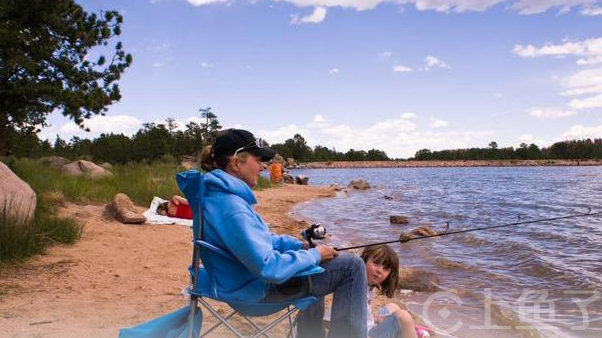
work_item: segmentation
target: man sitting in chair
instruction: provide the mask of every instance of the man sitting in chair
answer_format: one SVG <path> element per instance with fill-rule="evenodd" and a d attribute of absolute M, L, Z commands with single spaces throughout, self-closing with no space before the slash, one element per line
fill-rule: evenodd
<path fill-rule="evenodd" d="M 318 245 L 314 248 L 290 236 L 273 234 L 252 207 L 257 202 L 251 189 L 257 185 L 262 161 L 267 161 L 274 157 L 275 151 L 264 146 L 262 139 L 256 139 L 248 130 L 230 129 L 220 133 L 214 144 L 203 149 L 202 167 L 205 172 L 205 202 L 203 240 L 232 254 L 237 261 L 230 260 L 215 254 L 203 256 L 203 264 L 211 268 L 218 292 L 223 298 L 242 301 L 271 302 L 287 301 L 306 296 L 315 296 L 320 300 L 299 313 L 298 321 L 298 334 L 300 338 L 312 338 L 323 337 L 325 333 L 323 326 L 324 296 L 334 292 L 329 337 L 367 338 L 366 317 L 366 276 L 364 263 L 358 256 L 351 254 L 339 256 L 337 251 L 327 245 Z M 292 278 L 296 273 L 320 264 L 326 271 L 311 276 L 311 293 L 307 278 Z"/>

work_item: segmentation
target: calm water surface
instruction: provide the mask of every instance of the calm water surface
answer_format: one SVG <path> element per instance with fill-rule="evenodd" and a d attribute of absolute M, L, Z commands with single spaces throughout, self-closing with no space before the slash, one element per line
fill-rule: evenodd
<path fill-rule="evenodd" d="M 437 305 L 427 309 L 434 325 L 448 329 L 460 320 L 464 325 L 455 335 L 497 337 L 529 336 L 536 331 L 541 337 L 602 337 L 602 301 L 599 297 L 602 287 L 602 217 L 584 217 L 466 234 L 393 245 L 402 260 L 402 265 L 421 268 L 435 273 L 441 278 L 441 288 L 452 293 L 451 297 L 428 298 L 433 294 L 419 294 L 412 297 L 417 306 L 412 309 L 418 312 L 425 308 L 424 303 Z M 335 198 L 315 201 L 302 206 L 297 211 L 301 216 L 320 222 L 328 228 L 335 246 L 340 246 L 395 239 L 402 233 L 422 224 L 429 224 L 437 230 L 444 230 L 447 221 L 453 230 L 515 222 L 520 214 L 522 221 L 586 212 L 589 206 L 594 211 L 602 211 L 602 167 L 530 167 L 526 168 L 413 168 L 391 169 L 329 169 L 295 170 L 291 174 L 310 176 L 310 184 L 327 185 L 334 183 L 346 186 L 350 180 L 359 178 L 368 180 L 374 188 L 364 192 L 355 191 Z M 492 323 L 510 325 L 514 330 L 501 330 L 488 328 L 474 329 L 474 325 L 487 327 L 486 307 L 491 307 Z M 389 225 L 389 215 L 409 216 L 410 224 L 403 226 Z M 519 331 L 515 326 L 530 326 Z"/>

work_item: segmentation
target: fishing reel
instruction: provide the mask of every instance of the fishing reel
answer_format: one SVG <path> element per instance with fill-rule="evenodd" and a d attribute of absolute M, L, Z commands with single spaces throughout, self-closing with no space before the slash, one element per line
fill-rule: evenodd
<path fill-rule="evenodd" d="M 315 223 L 310 225 L 310 227 L 306 229 L 301 232 L 301 236 L 309 243 L 310 248 L 316 247 L 312 240 L 316 239 L 320 240 L 325 238 L 326 232 L 327 232 L 325 227 L 324 227 L 319 223 Z"/>

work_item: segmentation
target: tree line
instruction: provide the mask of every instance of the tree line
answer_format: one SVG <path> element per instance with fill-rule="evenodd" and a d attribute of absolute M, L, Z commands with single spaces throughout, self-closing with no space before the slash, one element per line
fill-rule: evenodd
<path fill-rule="evenodd" d="M 474 148 L 432 151 L 428 149 L 423 149 L 416 152 L 414 158 L 416 160 L 442 160 L 446 161 L 461 160 L 527 160 L 550 159 L 602 159 L 602 138 L 596 139 L 570 140 L 557 142 L 548 147 L 540 148 L 535 144 L 531 144 L 521 143 L 518 148 L 510 147 L 499 148 L 496 141 L 492 141 L 487 148 Z"/>

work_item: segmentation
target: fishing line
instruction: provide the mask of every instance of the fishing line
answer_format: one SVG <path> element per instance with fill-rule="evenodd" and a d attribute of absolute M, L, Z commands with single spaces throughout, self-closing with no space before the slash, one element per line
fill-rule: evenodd
<path fill-rule="evenodd" d="M 496 229 L 506 227 L 544 222 L 581 217 L 589 217 L 602 215 L 602 212 L 591 213 L 591 208 L 588 207 L 588 212 L 586 213 L 568 215 L 556 217 L 526 221 L 520 221 L 521 217 L 519 214 L 517 222 L 503 224 L 499 225 L 482 227 L 453 231 L 449 232 L 449 222 L 447 222 L 447 226 L 444 232 L 431 235 L 421 236 L 410 238 L 379 242 L 339 248 L 334 248 L 335 250 L 340 251 L 362 248 L 379 245 L 398 243 L 406 243 L 415 240 L 446 236 L 477 231 Z"/>

